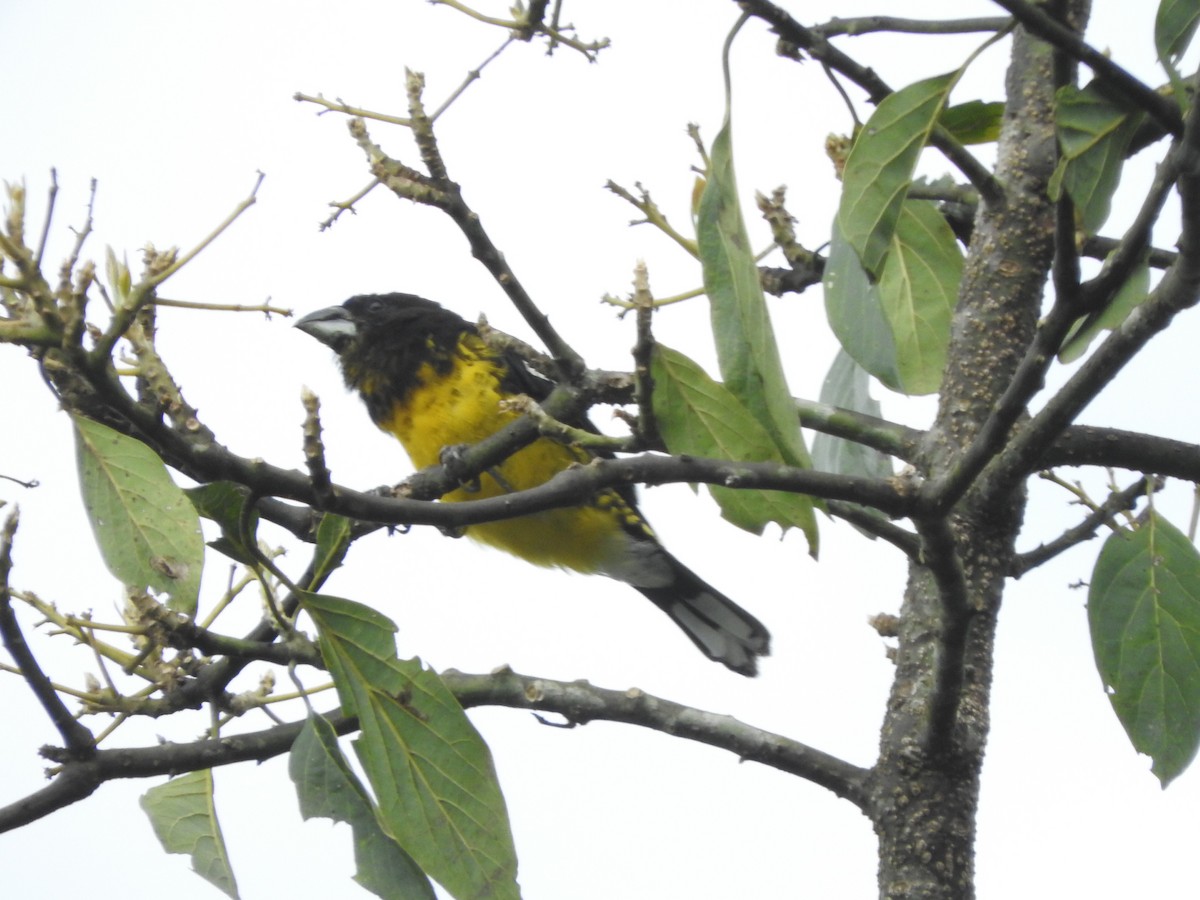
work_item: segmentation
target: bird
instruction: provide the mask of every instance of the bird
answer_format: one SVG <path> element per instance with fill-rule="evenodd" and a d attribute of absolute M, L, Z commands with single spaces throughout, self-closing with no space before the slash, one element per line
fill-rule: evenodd
<path fill-rule="evenodd" d="M 445 454 L 491 436 L 522 415 L 502 402 L 521 394 L 543 401 L 554 384 L 531 371 L 516 353 L 488 345 L 475 325 L 435 302 L 410 293 L 364 294 L 302 316 L 294 326 L 334 350 L 347 387 L 360 395 L 374 424 L 400 441 L 417 470 L 445 460 Z M 667 615 L 707 657 L 744 676 L 756 676 L 758 658 L 770 653 L 770 635 L 761 622 L 699 577 L 664 548 L 638 508 L 633 487 L 604 488 L 577 505 L 466 527 L 465 535 L 537 565 L 606 576 L 634 587 Z M 534 488 L 570 466 L 590 462 L 598 454 L 542 436 L 474 479 L 444 495 L 442 501 L 460 502 Z"/>

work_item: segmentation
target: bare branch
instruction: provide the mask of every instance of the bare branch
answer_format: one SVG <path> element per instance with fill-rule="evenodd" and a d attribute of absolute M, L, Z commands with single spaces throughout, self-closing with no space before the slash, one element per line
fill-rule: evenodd
<path fill-rule="evenodd" d="M 1113 491 L 1102 505 L 1088 514 L 1080 523 L 1064 532 L 1052 541 L 1040 545 L 1033 550 L 1014 557 L 1009 574 L 1018 579 L 1031 570 L 1079 544 L 1093 539 L 1100 528 L 1111 523 L 1114 514 L 1133 509 L 1141 498 L 1161 489 L 1166 481 L 1160 478 L 1148 478 L 1143 476 L 1122 491 Z"/>
<path fill-rule="evenodd" d="M 1137 472 L 1149 472 L 1200 483 L 1200 445 L 1151 435 L 1110 428 L 1076 425 L 1067 428 L 1038 461 L 1038 467 L 1052 467 L 1061 465 L 1118 467 Z"/>
<path fill-rule="evenodd" d="M 925 435 L 923 431 L 865 414 L 809 400 L 796 398 L 795 401 L 802 426 L 827 434 L 858 443 L 907 462 L 914 462 L 917 458 L 920 444 Z"/>
<path fill-rule="evenodd" d="M 581 682 L 559 682 L 502 671 L 486 675 L 470 675 L 449 671 L 441 675 L 464 707 L 496 705 L 558 713 L 575 725 L 600 720 L 633 724 L 729 750 L 743 760 L 758 762 L 804 778 L 865 809 L 866 800 L 865 781 L 868 771 L 806 745 L 745 724 L 728 716 L 706 712 L 649 695 L 639 690 L 606 690 Z"/>
<path fill-rule="evenodd" d="M 11 551 L 19 520 L 19 511 L 14 510 L 6 518 L 0 530 L 0 639 L 21 672 L 24 678 L 64 741 L 72 758 L 86 758 L 94 752 L 94 739 L 92 733 L 76 720 L 63 703 L 50 680 L 42 670 L 24 637 L 12 608 L 9 580 L 12 564 Z"/>
<path fill-rule="evenodd" d="M 930 35 L 943 35 L 1002 31 L 1012 23 L 1012 19 L 1007 17 L 976 18 L 937 20 L 906 19 L 887 16 L 864 16 L 851 18 L 834 17 L 827 23 L 812 26 L 813 31 L 826 37 L 843 36 L 851 37 L 882 31 L 894 33 L 904 33 Z"/>

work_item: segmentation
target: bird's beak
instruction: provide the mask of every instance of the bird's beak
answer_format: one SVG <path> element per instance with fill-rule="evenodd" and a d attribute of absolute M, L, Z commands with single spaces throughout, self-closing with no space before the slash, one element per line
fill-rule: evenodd
<path fill-rule="evenodd" d="M 357 327 L 347 310 L 341 306 L 332 306 L 307 314 L 294 323 L 295 327 L 325 344 L 338 352 L 357 336 Z"/>

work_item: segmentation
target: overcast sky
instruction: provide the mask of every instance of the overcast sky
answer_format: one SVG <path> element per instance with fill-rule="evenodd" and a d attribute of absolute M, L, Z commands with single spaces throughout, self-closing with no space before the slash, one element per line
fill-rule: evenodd
<path fill-rule="evenodd" d="M 0 5 L 0 94 L 6 119 L 0 178 L 25 181 L 37 223 L 53 165 L 61 184 L 49 260 L 61 259 L 83 217 L 89 178 L 100 180 L 89 255 L 101 262 L 106 244 L 136 265 L 143 244 L 193 246 L 267 173 L 256 207 L 161 292 L 169 298 L 316 309 L 360 292 L 400 290 L 423 294 L 527 338 L 528 332 L 446 219 L 379 191 L 324 233 L 316 226 L 370 179 L 343 118 L 291 100 L 297 90 L 403 115 L 405 66 L 426 72 L 432 109 L 503 41 L 503 33 L 419 0 L 176 4 L 49 1 Z M 866 616 L 898 609 L 905 568 L 891 549 L 866 542 L 844 524 L 824 522 L 819 564 L 796 534 L 755 538 L 721 522 L 708 498 L 680 485 L 648 492 L 643 506 L 670 550 L 770 625 L 775 653 L 754 681 L 710 663 L 636 592 L 607 581 L 541 571 L 429 529 L 362 540 L 327 589 L 377 606 L 400 623 L 399 650 L 438 667 L 480 672 L 507 662 L 521 672 L 646 690 L 792 736 L 863 766 L 873 761 L 892 668 Z M 698 285 L 697 267 L 658 233 L 625 226 L 637 214 L 601 188 L 607 179 L 647 186 L 678 227 L 686 226 L 695 158 L 684 126 L 696 121 L 710 141 L 722 117 L 720 47 L 738 12 L 729 0 L 652 3 L 568 3 L 581 36 L 613 39 L 597 66 L 562 48 L 550 59 L 536 46 L 510 46 L 438 123 L 441 146 L 454 177 L 531 293 L 593 366 L 628 368 L 634 328 L 598 298 L 628 292 L 635 260 L 646 259 L 654 292 L 666 296 Z M 513 821 L 528 900 L 873 896 L 875 842 L 867 819 L 822 789 L 726 754 L 617 724 L 550 730 L 518 710 L 471 713 L 493 750 Z M 985 767 L 978 851 L 980 898 L 1178 896 L 1194 879 L 1198 777 L 1188 772 L 1165 793 L 1130 747 L 1102 692 L 1088 645 L 1083 591 L 1068 586 L 1088 577 L 1098 544 L 1088 545 L 1010 586 L 1000 626 L 991 742 Z M 344 391 L 330 353 L 277 317 L 163 311 L 160 349 L 203 418 L 234 451 L 299 468 L 302 384 L 321 395 L 329 458 L 336 480 L 362 489 L 400 480 L 410 469 L 401 449 L 371 427 L 358 400 Z M 0 445 L 0 473 L 42 482 L 34 491 L 0 481 L 0 498 L 23 508 L 13 582 L 67 608 L 111 618 L 122 592 L 103 570 L 78 500 L 69 425 L 22 352 L 0 346 L 6 438 Z M 826 133 L 849 131 L 846 113 L 818 66 L 777 59 L 765 28 L 751 23 L 735 45 L 735 149 L 744 196 L 786 183 L 801 242 L 812 248 L 826 241 L 838 191 L 822 148 Z M 156 781 L 106 785 L 93 798 L 0 839 L 6 896 L 36 900 L 76 895 L 218 897 L 180 858 L 163 854 L 135 800 Z M 219 770 L 216 802 L 244 898 L 366 896 L 353 882 L 348 829 L 301 822 L 283 761 Z M 1195 415 L 1179 415 L 1177 384 L 1196 347 L 1196 323 L 1186 316 L 1083 419 L 1197 441 Z M 835 352 L 816 291 L 771 302 L 794 393 L 814 399 Z M 0 730 L 4 804 L 43 784 L 37 746 L 58 739 L 17 679 L 0 675 L 8 726 Z M 842 45 L 895 86 L 954 67 L 979 39 L 862 39 Z M 1091 40 L 1155 84 L 1150 18 L 1101 7 Z M 665 310 L 655 322 L 659 338 L 705 362 L 713 359 L 703 300 Z M 1051 538 L 1080 515 L 1062 491 L 1036 485 L 1022 549 Z M 999 99 L 1007 43 L 985 54 L 953 99 Z M 77 685 L 91 662 L 61 639 L 36 644 L 54 678 Z M 117 735 L 130 743 L 194 739 L 207 724 L 199 716 L 186 725 L 137 726 Z M 806 21 L 888 10 L 888 4 L 786 3 Z M 887 415 L 921 428 L 930 421 L 930 400 L 902 401 L 876 386 Z M 396 158 L 417 160 L 406 131 L 373 122 L 371 133 Z M 920 15 L 999 14 L 989 3 L 924 2 Z M 222 558 L 210 558 L 204 596 L 211 604 L 229 576 Z M 1179 489 L 1161 507 L 1184 525 L 1190 491 Z M 508 2 L 478 5 L 503 16 Z M 258 615 L 248 594 L 244 621 Z"/>

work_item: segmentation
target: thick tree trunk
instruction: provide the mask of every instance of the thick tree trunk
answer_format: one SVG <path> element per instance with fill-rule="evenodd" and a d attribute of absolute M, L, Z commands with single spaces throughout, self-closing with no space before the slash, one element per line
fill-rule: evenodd
<path fill-rule="evenodd" d="M 987 734 L 995 622 L 1024 507 L 1023 489 L 995 499 L 968 492 L 954 507 L 942 547 L 955 546 L 961 573 L 958 616 L 929 566 L 913 564 L 901 614 L 896 678 L 882 731 L 881 752 L 871 785 L 871 813 L 880 841 L 879 884 L 882 898 L 973 898 L 973 849 L 981 767 Z M 1054 209 L 1046 194 L 1056 157 L 1053 115 L 1055 69 L 1052 49 L 1017 30 L 1007 82 L 1008 105 L 995 172 L 1004 196 L 998 201 L 980 206 L 953 324 L 952 340 L 938 416 L 924 453 L 922 474 L 929 479 L 945 473 L 957 454 L 970 444 L 1008 384 L 1034 333 L 1053 252 Z M 965 648 L 954 678 L 946 679 L 945 655 L 956 620 L 966 627 Z M 955 698 L 950 716 L 937 718 L 940 691 Z M 926 538 L 926 554 L 941 552 Z"/>

